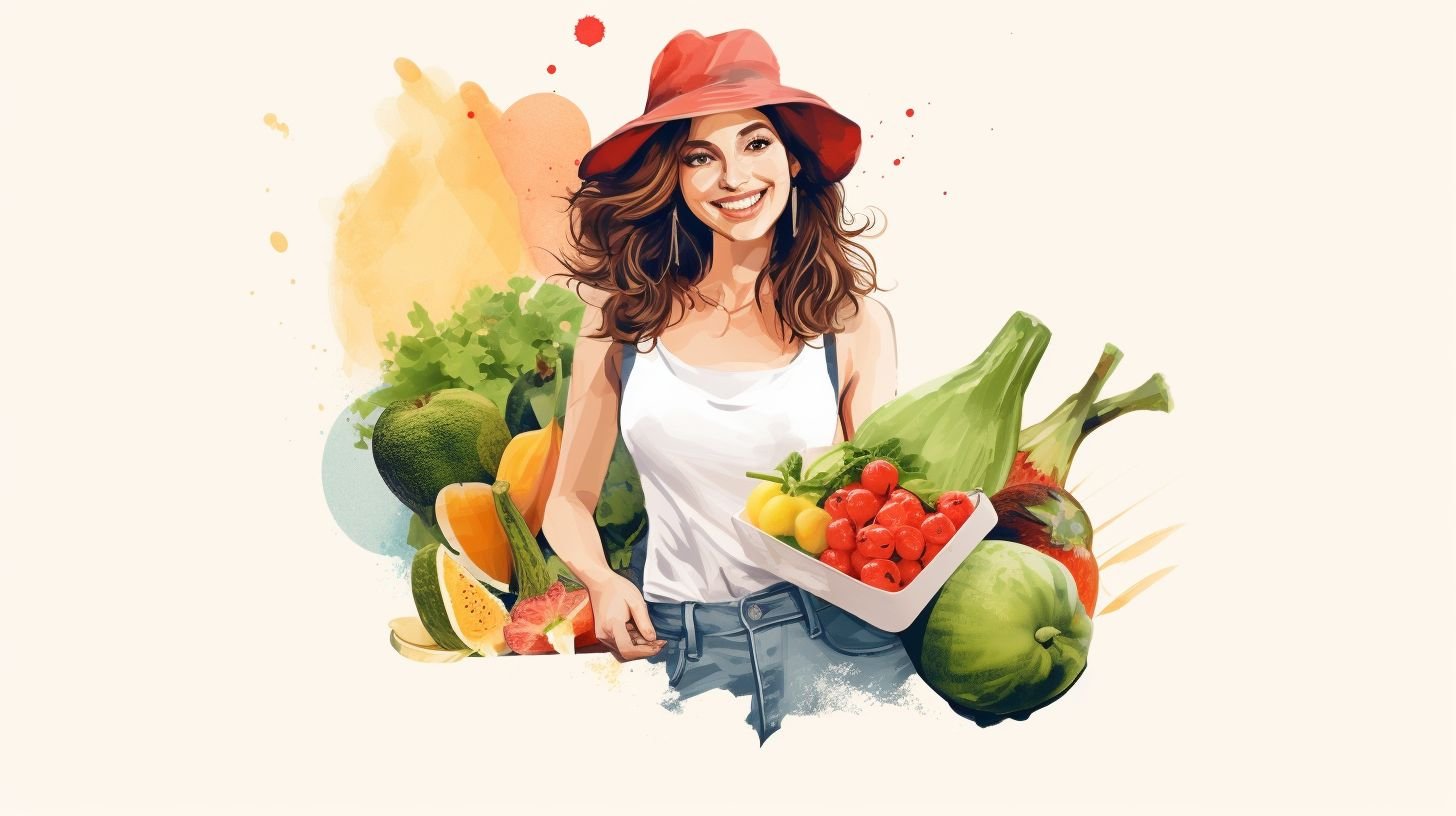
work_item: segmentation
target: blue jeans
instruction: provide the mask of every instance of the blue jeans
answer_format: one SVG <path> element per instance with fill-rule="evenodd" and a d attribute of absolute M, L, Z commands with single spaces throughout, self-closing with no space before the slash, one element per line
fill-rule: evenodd
<path fill-rule="evenodd" d="M 725 688 L 738 696 L 751 695 L 752 703 L 747 721 L 757 731 L 761 744 L 781 726 L 784 715 L 812 713 L 820 706 L 821 680 L 826 670 L 849 667 L 841 683 L 884 699 L 897 692 L 914 669 L 898 635 L 872 626 L 824 600 L 785 581 L 731 601 L 720 603 L 647 603 L 656 635 L 668 643 L 647 661 L 665 665 L 669 683 L 682 700 L 716 688 Z"/>

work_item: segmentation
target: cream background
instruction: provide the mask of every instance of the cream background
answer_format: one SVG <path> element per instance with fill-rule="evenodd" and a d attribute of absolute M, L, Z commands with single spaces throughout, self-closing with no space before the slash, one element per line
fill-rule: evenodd
<path fill-rule="evenodd" d="M 0 812 L 415 812 L 567 804 L 590 811 L 890 812 L 897 805 L 1014 812 L 1437 811 L 1449 807 L 1452 758 L 1452 9 L 1445 3 L 1039 3 L 1035 4 L 251 3 L 221 11 L 204 4 L 8 4 L 0 28 L 5 256 L 4 501 L 8 520 L 0 605 L 9 631 L 0 677 Z M 321 430 L 373 377 L 344 373 L 329 323 L 327 276 L 337 196 L 378 165 L 388 144 L 375 112 L 397 94 L 396 56 L 483 85 L 497 105 L 553 88 L 582 105 L 597 139 L 641 109 L 651 57 L 677 31 L 755 27 L 777 48 L 786 82 L 818 92 L 872 132 L 849 190 L 852 208 L 881 207 L 890 226 L 874 244 L 899 334 L 902 389 L 975 354 L 1014 308 L 1036 313 L 1055 333 L 1026 403 L 1038 418 L 1085 377 L 1105 340 L 1127 352 L 1108 394 L 1165 371 L 1178 403 L 1173 415 L 1138 415 L 1100 431 L 1080 454 L 1072 479 L 1097 520 L 1159 491 L 1101 535 L 1098 550 L 1179 521 L 1188 525 L 1151 554 L 1104 574 L 1104 598 L 1165 563 L 1180 567 L 1124 610 L 1100 619 L 1089 672 L 1065 700 L 1024 722 L 982 730 L 935 705 L 793 719 L 761 749 L 743 719 L 747 700 L 698 698 L 679 717 L 657 706 L 661 677 L 639 663 L 608 684 L 602 657 L 418 666 L 386 647 L 385 621 L 413 610 L 403 579 L 337 531 L 320 493 Z M 570 40 L 574 19 L 590 12 L 606 21 L 606 41 L 590 50 Z M 260 121 L 270 111 L 292 128 L 286 141 Z M 287 254 L 268 247 L 273 229 L 289 236 Z"/>

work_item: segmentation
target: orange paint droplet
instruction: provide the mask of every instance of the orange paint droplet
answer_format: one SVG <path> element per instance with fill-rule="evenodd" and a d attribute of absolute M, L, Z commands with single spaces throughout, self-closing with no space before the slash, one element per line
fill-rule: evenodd
<path fill-rule="evenodd" d="M 556 66 L 553 64 L 549 64 L 546 69 L 548 74 L 552 74 L 556 73 Z"/>
<path fill-rule="evenodd" d="M 575 35 L 578 42 L 588 46 L 592 46 L 601 42 L 604 37 L 604 24 L 597 17 L 589 15 L 580 19 L 575 26 Z"/>
<path fill-rule="evenodd" d="M 289 128 L 287 124 L 279 120 L 276 114 L 269 112 L 263 118 L 263 123 L 270 128 L 280 133 L 286 138 L 289 134 Z"/>
<path fill-rule="evenodd" d="M 905 115 L 908 117 L 914 117 L 914 108 L 907 108 Z"/>
<path fill-rule="evenodd" d="M 475 115 L 474 111 L 468 111 L 467 113 L 467 117 L 472 119 L 476 116 Z"/>
<path fill-rule="evenodd" d="M 277 252 L 281 253 L 286 251 L 288 247 L 288 242 L 285 236 L 280 232 L 275 232 L 270 233 L 270 243 Z"/>

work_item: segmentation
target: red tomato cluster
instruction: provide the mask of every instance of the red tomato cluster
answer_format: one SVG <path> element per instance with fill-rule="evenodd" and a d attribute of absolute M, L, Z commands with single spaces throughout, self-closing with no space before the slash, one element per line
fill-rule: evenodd
<path fill-rule="evenodd" d="M 821 561 L 872 586 L 889 591 L 897 591 L 909 584 L 940 551 L 970 515 L 975 506 L 965 492 L 949 491 L 939 497 L 935 511 L 928 513 L 916 495 L 898 486 L 899 473 L 894 463 L 877 458 L 864 467 L 859 481 L 834 492 L 825 500 L 824 509 L 833 517 L 826 530 L 827 548 L 818 556 Z"/>

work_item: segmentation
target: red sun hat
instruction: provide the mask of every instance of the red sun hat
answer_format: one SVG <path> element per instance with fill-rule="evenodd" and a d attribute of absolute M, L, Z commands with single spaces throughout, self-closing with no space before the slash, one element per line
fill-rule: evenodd
<path fill-rule="evenodd" d="M 797 140 L 814 152 L 827 183 L 839 181 L 849 173 L 857 159 L 861 143 L 860 127 L 818 96 L 780 83 L 779 63 L 766 41 L 754 30 L 739 29 L 707 37 L 692 29 L 676 35 L 658 55 L 651 70 L 645 112 L 590 149 L 579 163 L 578 174 L 582 180 L 620 170 L 662 125 L 671 120 L 773 105 Z"/>

